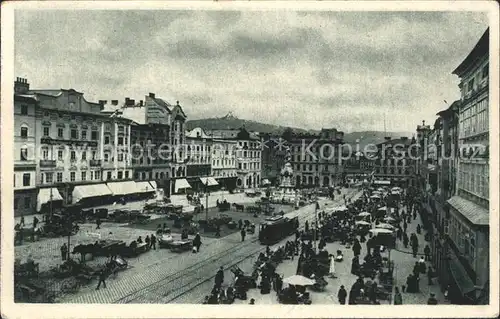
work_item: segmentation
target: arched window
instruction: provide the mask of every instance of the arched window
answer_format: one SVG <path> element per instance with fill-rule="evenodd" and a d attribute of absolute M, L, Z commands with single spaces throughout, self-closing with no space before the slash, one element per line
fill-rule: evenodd
<path fill-rule="evenodd" d="M 28 159 L 28 147 L 25 145 L 23 145 L 20 150 L 20 160 L 23 161 L 27 161 Z"/>
<path fill-rule="evenodd" d="M 29 128 L 27 124 L 22 124 L 20 130 L 20 136 L 23 138 L 27 138 L 28 136 Z"/>

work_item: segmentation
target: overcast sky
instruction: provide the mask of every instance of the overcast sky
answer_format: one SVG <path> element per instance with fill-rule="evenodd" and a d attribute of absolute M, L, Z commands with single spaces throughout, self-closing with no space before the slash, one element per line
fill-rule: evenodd
<path fill-rule="evenodd" d="M 190 119 L 224 116 L 230 110 L 239 118 L 310 129 L 336 127 L 344 131 L 383 130 L 383 118 L 386 113 L 388 131 L 413 132 L 422 119 L 434 122 L 436 112 L 446 107 L 443 100 L 450 102 L 459 97 L 458 78 L 451 73 L 471 50 L 487 27 L 486 14 L 453 12 L 447 13 L 304 12 L 172 11 L 25 11 L 16 13 L 15 32 L 15 75 L 28 78 L 32 88 L 73 88 L 84 93 L 86 99 L 92 101 L 130 98 L 140 100 L 151 91 L 173 103 L 178 99 Z"/>

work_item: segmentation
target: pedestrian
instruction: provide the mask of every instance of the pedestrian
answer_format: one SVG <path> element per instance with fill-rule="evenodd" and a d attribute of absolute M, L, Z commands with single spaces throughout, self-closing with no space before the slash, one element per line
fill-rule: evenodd
<path fill-rule="evenodd" d="M 153 234 L 151 234 L 151 241 L 150 246 L 152 247 L 149 247 L 154 249 L 152 250 L 156 250 L 156 245 L 157 239 L 155 235 Z"/>
<path fill-rule="evenodd" d="M 23 227 L 25 226 L 25 221 L 24 216 L 21 216 L 21 219 L 19 225 Z"/>
<path fill-rule="evenodd" d="M 255 299 L 253 298 L 251 298 L 249 304 L 251 305 L 255 305 Z"/>
<path fill-rule="evenodd" d="M 222 265 L 217 272 L 215 278 L 215 286 L 216 288 L 220 288 L 224 280 L 224 271 Z"/>
<path fill-rule="evenodd" d="M 218 225 L 217 224 L 216 229 L 215 237 L 219 238 L 221 236 L 220 231 L 220 225 Z"/>
<path fill-rule="evenodd" d="M 358 240 L 356 239 L 353 245 L 352 249 L 354 253 L 354 256 L 358 256 L 360 255 L 361 247 L 361 246 Z"/>
<path fill-rule="evenodd" d="M 416 230 L 417 234 L 421 234 L 421 228 L 420 224 L 417 224 Z"/>
<path fill-rule="evenodd" d="M 96 290 L 100 290 L 99 289 L 102 282 L 104 288 L 106 288 L 106 284 L 105 280 L 107 276 L 106 270 L 102 268 L 99 274 L 99 280 L 98 285 L 96 289 Z"/>
<path fill-rule="evenodd" d="M 341 286 L 338 292 L 338 300 L 341 305 L 345 305 L 346 302 L 347 292 L 345 289 L 344 285 L 341 285 Z"/>
<path fill-rule="evenodd" d="M 238 225 L 238 229 L 241 230 L 243 226 L 243 221 L 240 219 L 239 218 Z"/>
<path fill-rule="evenodd" d="M 416 208 L 413 212 L 413 220 L 416 220 L 417 215 Z"/>
<path fill-rule="evenodd" d="M 430 293 L 430 296 L 427 302 L 428 305 L 437 305 L 438 303 L 437 298 L 436 300 L 435 295 L 434 293 Z"/>
<path fill-rule="evenodd" d="M 39 222 L 38 218 L 35 216 L 33 219 L 33 227 L 35 230 Z"/>
<path fill-rule="evenodd" d="M 96 221 L 96 225 L 97 225 L 96 229 L 100 229 L 101 222 L 100 218 L 97 218 Z"/>
<path fill-rule="evenodd" d="M 431 259 L 431 255 L 430 257 L 431 251 L 431 250 L 429 246 L 430 245 L 426 245 L 424 249 L 425 259 L 426 261 L 430 261 Z"/>
<path fill-rule="evenodd" d="M 199 233 L 197 233 L 193 241 L 193 246 L 196 247 L 196 252 L 199 252 L 200 247 L 202 243 L 201 242 L 201 238 Z"/>
<path fill-rule="evenodd" d="M 377 297 L 376 299 L 377 293 L 377 283 L 374 281 L 369 289 L 369 300 L 374 304 L 378 303 L 377 302 Z"/>
<path fill-rule="evenodd" d="M 246 232 L 244 228 L 241 230 L 241 241 L 243 242 L 245 240 Z"/>
<path fill-rule="evenodd" d="M 145 239 L 146 247 L 146 249 L 149 249 L 151 245 L 151 243 L 149 235 L 147 235 Z"/>
<path fill-rule="evenodd" d="M 61 253 L 62 261 L 63 261 L 67 260 L 68 248 L 68 247 L 65 242 L 61 247 L 60 249 Z"/>
<path fill-rule="evenodd" d="M 434 276 L 434 272 L 431 266 L 428 266 L 427 274 L 428 280 L 428 284 L 429 286 L 433 285 L 433 283 L 432 279 Z"/>
<path fill-rule="evenodd" d="M 332 278 L 337 278 L 335 274 L 335 258 L 333 254 L 330 254 L 329 257 L 330 260 L 329 275 Z"/>
<path fill-rule="evenodd" d="M 394 304 L 395 305 L 401 305 L 403 304 L 401 292 L 400 294 L 398 287 L 395 287 Z"/>

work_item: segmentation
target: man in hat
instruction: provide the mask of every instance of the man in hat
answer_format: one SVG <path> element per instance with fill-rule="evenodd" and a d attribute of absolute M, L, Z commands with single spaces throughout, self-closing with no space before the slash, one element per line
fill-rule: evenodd
<path fill-rule="evenodd" d="M 193 246 L 196 247 L 196 252 L 199 252 L 200 247 L 202 243 L 201 242 L 201 238 L 199 232 L 198 232 L 195 237 L 193 241 Z"/>
<path fill-rule="evenodd" d="M 427 302 L 428 305 L 437 305 L 438 303 L 437 298 L 436 300 L 435 295 L 434 293 L 430 293 L 430 296 Z"/>
<path fill-rule="evenodd" d="M 341 305 L 345 305 L 346 302 L 347 292 L 345 289 L 344 285 L 341 285 L 341 286 L 338 292 L 338 300 Z"/>

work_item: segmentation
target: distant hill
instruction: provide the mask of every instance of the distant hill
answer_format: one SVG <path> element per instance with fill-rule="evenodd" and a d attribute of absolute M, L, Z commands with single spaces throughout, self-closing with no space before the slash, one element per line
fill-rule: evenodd
<path fill-rule="evenodd" d="M 286 127 L 277 125 L 263 123 L 255 121 L 240 119 L 234 116 L 231 113 L 221 118 L 209 118 L 205 119 L 191 120 L 186 123 L 187 129 L 191 130 L 196 127 L 200 127 L 206 130 L 229 129 L 237 129 L 244 127 L 249 131 L 251 131 L 274 134 L 282 134 Z M 411 138 L 413 133 L 407 132 L 387 132 L 387 133 L 379 131 L 359 131 L 344 134 L 344 141 L 354 146 L 359 139 L 359 144 L 361 149 L 368 144 L 376 144 L 384 141 L 385 136 L 390 136 L 393 138 L 398 138 L 404 136 Z M 316 133 L 320 131 L 297 128 L 290 127 L 293 131 L 303 133 L 307 132 Z"/>

